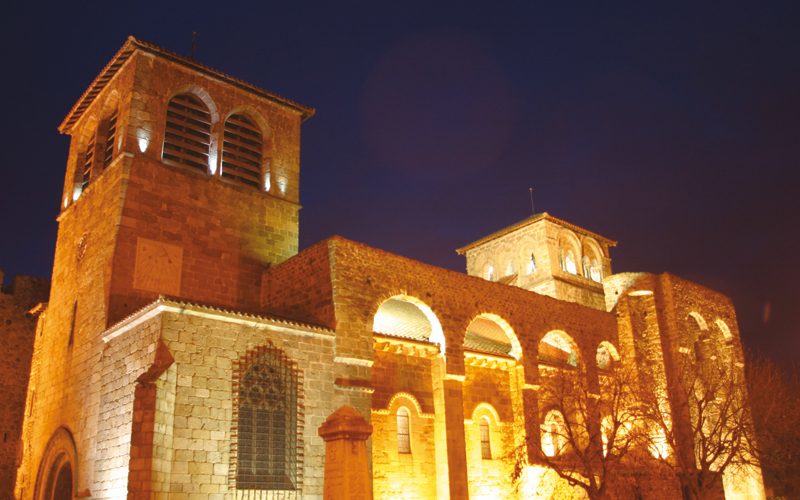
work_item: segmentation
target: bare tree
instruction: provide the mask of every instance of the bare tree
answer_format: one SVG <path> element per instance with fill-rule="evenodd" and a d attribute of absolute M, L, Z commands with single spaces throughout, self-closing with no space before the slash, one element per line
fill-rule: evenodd
<path fill-rule="evenodd" d="M 676 372 L 667 377 L 666 385 L 648 379 L 645 371 L 641 394 L 642 426 L 646 428 L 652 455 L 670 468 L 680 481 L 685 497 L 700 499 L 718 496 L 724 474 L 747 470 L 757 465 L 753 436 L 753 422 L 751 418 L 743 369 L 730 359 L 713 356 L 706 360 L 695 360 L 687 356 L 677 362 Z"/>
<path fill-rule="evenodd" d="M 746 370 L 750 400 L 756 435 L 755 442 L 766 485 L 771 488 L 776 496 L 795 499 L 800 493 L 800 424 L 800 381 L 797 370 L 782 370 L 772 361 L 762 356 L 749 354 Z"/>
<path fill-rule="evenodd" d="M 541 438 L 541 460 L 569 484 L 584 490 L 590 499 L 599 499 L 616 497 L 611 487 L 628 455 L 640 442 L 635 389 L 630 371 L 619 365 L 615 369 L 601 372 L 596 388 L 590 388 L 587 377 L 578 370 L 550 368 L 543 374 L 540 392 L 541 407 L 545 409 L 541 435 L 529 438 Z"/>

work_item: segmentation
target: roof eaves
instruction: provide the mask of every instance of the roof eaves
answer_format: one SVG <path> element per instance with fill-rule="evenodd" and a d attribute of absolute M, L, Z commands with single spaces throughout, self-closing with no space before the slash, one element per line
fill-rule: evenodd
<path fill-rule="evenodd" d="M 207 305 L 200 304 L 159 296 L 159 298 L 127 316 L 105 330 L 102 335 L 105 340 L 116 336 L 115 331 L 124 329 L 141 317 L 145 317 L 150 313 L 155 313 L 160 310 L 165 310 L 173 313 L 177 308 L 180 312 L 189 311 L 204 312 L 213 315 L 243 320 L 254 323 L 270 324 L 287 328 L 302 330 L 316 334 L 331 335 L 336 333 L 327 327 L 270 316 L 249 313 Z"/>
<path fill-rule="evenodd" d="M 523 220 L 505 227 L 473 242 L 456 249 L 456 254 L 463 255 L 469 250 L 510 233 L 514 231 L 532 224 L 541 220 L 549 220 L 569 228 L 577 232 L 589 235 L 596 239 L 606 242 L 609 246 L 613 247 L 617 245 L 617 241 L 608 238 L 571 223 L 567 221 L 553 216 L 546 212 L 542 212 L 533 215 Z"/>
<path fill-rule="evenodd" d="M 78 100 L 67 115 L 58 128 L 60 133 L 69 133 L 72 127 L 101 92 L 116 73 L 137 49 L 159 56 L 221 80 L 276 103 L 296 110 L 300 112 L 302 121 L 306 121 L 316 113 L 315 109 L 292 100 L 192 60 L 186 58 L 152 43 L 129 36 L 121 48 L 106 65 Z"/>

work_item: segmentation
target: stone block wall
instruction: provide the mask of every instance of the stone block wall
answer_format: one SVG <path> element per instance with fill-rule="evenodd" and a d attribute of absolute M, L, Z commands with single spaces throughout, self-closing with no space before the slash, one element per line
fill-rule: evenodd
<path fill-rule="evenodd" d="M 0 269 L 0 342 L 5 352 L 0 367 L 0 443 L 0 498 L 12 498 L 17 466 L 22 457 L 22 447 L 21 438 L 26 396 L 37 325 L 36 315 L 28 312 L 38 303 L 47 300 L 49 281 L 25 276 L 16 276 L 8 287 L 3 287 L 4 273 Z"/>

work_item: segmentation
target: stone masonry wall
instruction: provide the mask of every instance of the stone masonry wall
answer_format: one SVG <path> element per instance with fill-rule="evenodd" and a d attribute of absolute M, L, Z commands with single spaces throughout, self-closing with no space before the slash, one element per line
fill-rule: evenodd
<path fill-rule="evenodd" d="M 22 450 L 21 444 L 22 424 L 37 322 L 35 316 L 27 313 L 36 303 L 46 300 L 49 283 L 45 280 L 22 276 L 17 276 L 6 290 L 2 288 L 4 276 L 0 269 L 0 343 L 5 351 L 0 367 L 0 447 L 0 498 L 12 498 L 17 465 L 21 458 Z"/>

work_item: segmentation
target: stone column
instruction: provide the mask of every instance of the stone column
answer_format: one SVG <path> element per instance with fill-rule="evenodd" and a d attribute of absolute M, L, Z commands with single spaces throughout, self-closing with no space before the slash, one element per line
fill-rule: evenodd
<path fill-rule="evenodd" d="M 450 499 L 457 500 L 469 498 L 468 487 L 463 400 L 463 389 L 464 375 L 446 374 L 444 382 L 444 398 L 448 468 L 449 476 Z"/>
<path fill-rule="evenodd" d="M 363 417 L 360 413 L 346 404 L 330 415 L 320 427 L 318 433 L 326 443 L 325 473 L 324 480 L 324 499 L 329 500 L 344 498 L 372 499 L 371 481 L 366 443 L 372 432 L 372 427 Z"/>
<path fill-rule="evenodd" d="M 537 463 L 541 457 L 540 444 L 541 432 L 539 419 L 538 396 L 539 385 L 525 383 L 523 387 L 523 403 L 525 423 L 527 456 L 529 463 Z"/>

